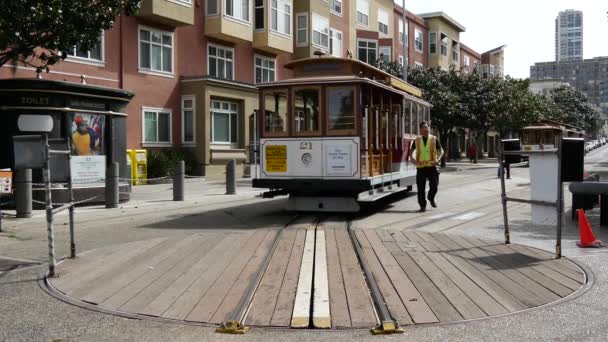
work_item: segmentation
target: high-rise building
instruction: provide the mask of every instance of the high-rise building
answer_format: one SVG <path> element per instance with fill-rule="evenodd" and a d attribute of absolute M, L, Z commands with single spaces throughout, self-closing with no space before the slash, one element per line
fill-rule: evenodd
<path fill-rule="evenodd" d="M 608 114 L 608 57 L 598 57 L 591 59 L 587 59 L 579 61 L 569 61 L 537 63 L 530 68 L 530 78 L 532 81 L 545 80 L 553 80 L 567 83 L 581 91 L 588 97 L 589 102 L 601 109 L 604 114 Z"/>
<path fill-rule="evenodd" d="M 556 62 L 582 60 L 583 58 L 583 15 L 582 11 L 570 10 L 560 12 L 555 21 L 555 46 Z"/>

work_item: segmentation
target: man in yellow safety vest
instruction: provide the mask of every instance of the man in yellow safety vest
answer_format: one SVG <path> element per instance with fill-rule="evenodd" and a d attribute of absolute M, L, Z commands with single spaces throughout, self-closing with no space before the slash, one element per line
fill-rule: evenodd
<path fill-rule="evenodd" d="M 422 121 L 419 126 L 420 130 L 420 134 L 411 145 L 410 152 L 410 158 L 415 164 L 417 168 L 416 182 L 417 186 L 418 202 L 420 206 L 420 212 L 426 211 L 426 206 L 427 202 L 425 196 L 426 181 L 429 180 L 429 188 L 428 199 L 432 207 L 437 207 L 435 200 L 438 185 L 439 173 L 437 169 L 437 165 L 441 159 L 444 152 L 438 139 L 434 136 L 429 134 L 429 126 L 426 122 Z"/>

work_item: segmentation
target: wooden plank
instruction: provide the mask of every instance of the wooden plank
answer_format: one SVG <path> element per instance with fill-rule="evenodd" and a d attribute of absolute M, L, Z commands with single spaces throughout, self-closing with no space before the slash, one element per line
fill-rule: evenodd
<path fill-rule="evenodd" d="M 163 312 L 162 316 L 167 318 L 178 319 L 186 319 L 188 315 L 204 295 L 209 288 L 222 273 L 229 263 L 231 263 L 235 255 L 244 243 L 250 236 L 250 234 L 243 234 L 233 235 L 231 234 L 214 248 L 201 258 L 200 261 L 174 282 L 162 295 L 164 300 L 171 303 L 169 307 Z"/>
<path fill-rule="evenodd" d="M 310 310 L 312 291 L 313 270 L 314 262 L 314 228 L 310 228 L 307 230 L 303 255 L 302 259 L 293 311 L 290 326 L 296 328 L 305 328 L 309 326 L 310 320 Z"/>
<path fill-rule="evenodd" d="M 234 259 L 232 263 L 228 266 L 224 272 L 205 294 L 188 316 L 186 320 L 201 322 L 208 322 L 217 310 L 227 293 L 234 283 L 252 255 L 253 255 L 268 232 L 264 229 L 259 229 L 246 242 Z M 157 309 L 164 311 L 167 307 L 162 305 Z M 148 309 L 153 309 L 154 302 L 149 305 Z M 157 302 L 162 303 L 159 297 Z"/>
<path fill-rule="evenodd" d="M 296 236 L 296 230 L 285 230 L 282 234 L 267 270 L 266 271 L 252 301 L 246 322 L 247 325 L 267 326 L 270 325 L 271 319 L 274 311 L 285 273 L 293 247 Z"/>
<path fill-rule="evenodd" d="M 414 231 L 413 230 L 409 231 L 403 231 L 403 233 L 407 239 L 411 241 L 420 243 L 425 241 Z"/>
<path fill-rule="evenodd" d="M 162 316 L 163 312 L 181 295 L 185 287 L 190 285 L 193 280 L 184 285 L 182 279 L 196 279 L 201 272 L 207 269 L 209 261 L 208 253 L 213 253 L 213 245 L 209 246 L 202 246 L 201 250 L 190 254 L 184 258 L 185 253 L 181 251 L 175 254 L 175 257 L 169 259 L 170 263 L 162 273 L 152 281 L 142 290 L 122 305 L 120 307 L 120 311 L 135 312 L 152 316 Z M 226 235 L 219 245 L 227 246 L 229 241 L 235 237 L 231 235 Z M 206 263 L 200 262 L 207 259 Z"/>
<path fill-rule="evenodd" d="M 335 230 L 333 229 L 325 229 L 326 237 L 327 259 L 328 266 L 330 309 L 333 328 L 351 328 L 351 323 L 343 276 L 342 271 L 340 258 L 336 241 Z"/>
<path fill-rule="evenodd" d="M 396 242 L 383 242 L 384 246 L 390 253 L 397 252 L 401 252 L 401 248 L 398 246 Z"/>
<path fill-rule="evenodd" d="M 423 241 L 428 242 L 433 242 L 434 239 L 432 237 L 430 233 L 419 231 L 414 231 L 413 233 L 417 234 Z"/>
<path fill-rule="evenodd" d="M 287 327 L 290 325 L 296 293 L 297 286 L 303 253 L 306 234 L 306 229 L 298 229 L 283 281 L 272 317 L 270 325 L 272 326 Z"/>
<path fill-rule="evenodd" d="M 118 309 L 149 286 L 153 282 L 163 275 L 177 263 L 179 259 L 168 257 L 158 264 L 151 270 L 127 285 L 111 296 L 105 299 L 100 305 L 107 308 L 114 309 Z M 194 254 L 198 256 L 202 256 L 224 238 L 224 235 L 217 234 L 213 234 L 200 243 L 193 250 L 187 249 L 183 249 L 173 254 L 180 254 L 182 250 L 188 254 Z M 188 241 L 188 239 L 184 239 L 184 241 Z"/>
<path fill-rule="evenodd" d="M 425 249 L 421 246 L 419 242 L 407 241 L 400 241 L 396 244 L 400 247 L 401 251 L 409 252 L 418 251 L 424 251 Z"/>
<path fill-rule="evenodd" d="M 410 240 L 406 238 L 408 237 L 405 237 L 400 230 L 389 230 L 390 234 L 394 237 L 392 238 L 397 242 L 404 241 L 408 241 Z"/>
<path fill-rule="evenodd" d="M 376 232 L 382 242 L 394 242 L 395 240 L 391 234 L 387 231 L 383 229 L 375 229 Z"/>
<path fill-rule="evenodd" d="M 453 242 L 449 241 L 449 238 L 441 234 L 433 234 L 433 238 L 435 239 L 437 244 L 443 246 L 443 251 L 442 255 L 451 263 L 485 291 L 508 311 L 513 312 L 526 309 L 528 307 L 492 280 L 484 273 L 470 263 L 464 258 L 466 252 L 454 252 L 451 247 L 454 247 Z M 455 250 L 461 249 L 457 246 Z M 442 241 L 444 237 L 446 240 Z"/>
<path fill-rule="evenodd" d="M 412 324 L 413 322 L 424 321 L 426 322 L 436 320 L 430 309 L 422 299 L 422 297 L 402 270 L 398 268 L 398 264 L 390 253 L 383 247 L 382 243 L 373 230 L 364 231 L 359 230 L 355 232 L 369 266 L 392 317 L 397 320 L 400 324 Z M 411 307 L 416 307 L 416 310 L 408 308 L 406 304 Z M 414 320 L 410 313 L 416 317 Z"/>
<path fill-rule="evenodd" d="M 372 303 L 367 285 L 350 237 L 348 233 L 344 228 L 338 230 L 334 230 L 340 263 L 341 272 L 344 279 L 344 284 L 351 325 L 354 328 L 369 328 L 374 326 L 377 322 L 375 312 Z"/>
<path fill-rule="evenodd" d="M 485 317 L 486 315 L 454 282 L 453 280 L 448 277 L 427 257 L 427 253 L 420 252 L 408 253 L 412 258 L 425 273 L 433 282 L 435 285 L 445 296 L 451 303 L 454 308 L 461 314 L 464 319 L 469 319 Z"/>
<path fill-rule="evenodd" d="M 99 283 L 101 275 L 110 270 L 118 269 L 123 265 L 125 261 L 143 253 L 166 240 L 166 238 L 154 238 L 156 239 L 145 240 L 126 245 L 115 253 L 107 255 L 102 259 L 99 259 L 95 262 L 88 264 L 83 264 L 79 271 L 75 269 L 70 272 L 75 275 L 69 278 L 60 278 L 54 283 L 66 293 L 71 294 L 78 293 L 78 290 L 91 284 Z"/>
<path fill-rule="evenodd" d="M 119 272 L 106 276 L 106 281 L 100 284 L 85 295 L 80 297 L 84 301 L 95 303 L 102 303 L 115 294 L 148 273 L 154 273 L 160 276 L 170 267 L 179 261 L 179 259 L 175 260 L 176 255 L 180 255 L 182 258 L 199 248 L 204 241 L 208 240 L 209 236 L 205 236 L 201 234 L 197 234 L 177 241 L 173 240 L 169 240 L 173 244 L 170 246 L 161 244 L 154 250 L 152 256 L 147 253 L 139 256 L 146 257 L 147 261 L 136 258 L 126 261 L 124 266 Z"/>
<path fill-rule="evenodd" d="M 505 308 L 478 285 L 469 278 L 467 274 L 454 267 L 441 253 L 425 253 L 426 256 L 455 284 L 488 316 L 499 315 L 508 313 L 509 311 Z"/>
<path fill-rule="evenodd" d="M 492 253 L 499 259 L 507 264 L 511 264 L 515 268 L 516 268 L 522 273 L 534 281 L 561 297 L 565 297 L 574 291 L 557 281 L 551 278 L 546 276 L 541 272 L 537 271 L 534 264 L 528 264 L 531 260 L 535 260 L 517 252 L 513 253 L 513 250 L 497 246 L 486 246 L 481 248 L 488 253 Z"/>
<path fill-rule="evenodd" d="M 538 258 L 542 260 L 542 264 L 547 267 L 567 277 L 576 282 L 579 286 L 584 283 L 585 275 L 576 265 L 570 261 L 565 259 L 554 259 L 554 254 L 548 257 L 542 253 L 536 253 L 537 250 L 533 248 L 529 248 L 525 246 L 514 244 L 509 244 L 508 247 L 516 251 L 529 256 Z M 569 265 L 573 265 L 577 267 L 575 270 L 567 266 Z"/>
<path fill-rule="evenodd" d="M 222 302 L 220 306 L 211 319 L 209 323 L 222 323 L 229 319 L 231 315 L 236 308 L 238 304 L 256 273 L 262 265 L 266 256 L 272 248 L 275 238 L 279 231 L 278 229 L 273 229 L 268 232 L 263 241 L 245 267 Z"/>
<path fill-rule="evenodd" d="M 315 328 L 331 328 L 331 321 L 329 299 L 329 287 L 327 269 L 327 259 L 326 246 L 325 231 L 318 227 L 316 231 L 315 252 L 314 275 L 313 308 L 312 323 Z"/>
<path fill-rule="evenodd" d="M 462 317 L 459 312 L 455 309 L 444 295 L 435 285 L 416 263 L 406 251 L 393 255 L 401 267 L 416 286 L 418 291 L 422 296 L 422 302 L 429 306 L 438 321 L 443 322 L 462 320 Z M 416 311 L 410 310 L 411 314 L 415 315 Z"/>
<path fill-rule="evenodd" d="M 497 270 L 530 292 L 535 296 L 535 300 L 526 296 L 526 300 L 531 300 L 530 303 L 535 303 L 534 306 L 542 305 L 551 302 L 555 301 L 560 298 L 559 296 L 535 282 L 516 269 L 491 255 L 481 249 L 476 247 L 470 242 L 462 238 L 454 236 L 452 237 L 454 241 L 464 247 L 465 244 L 471 246 L 468 250 L 477 258 L 493 268 Z M 523 301 L 524 299 L 517 296 L 519 298 Z"/>

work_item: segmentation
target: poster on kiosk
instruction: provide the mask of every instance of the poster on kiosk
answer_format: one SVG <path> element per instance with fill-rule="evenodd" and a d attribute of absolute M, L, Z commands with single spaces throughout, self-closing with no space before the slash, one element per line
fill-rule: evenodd
<path fill-rule="evenodd" d="M 104 121 L 105 117 L 101 115 L 82 113 L 76 113 L 72 115 L 72 120 L 70 132 L 72 150 L 71 165 L 70 163 L 72 180 L 74 184 L 82 184 L 105 183 L 106 160 L 104 148 Z"/>

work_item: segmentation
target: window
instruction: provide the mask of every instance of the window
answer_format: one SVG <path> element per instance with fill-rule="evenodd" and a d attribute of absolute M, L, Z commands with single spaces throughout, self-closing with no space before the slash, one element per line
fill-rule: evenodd
<path fill-rule="evenodd" d="M 404 23 L 402 19 L 399 19 L 399 24 L 400 44 L 403 45 L 408 45 L 408 39 L 409 23 L 406 22 L 405 25 L 405 34 L 404 31 Z"/>
<path fill-rule="evenodd" d="M 271 0 L 271 26 L 272 30 L 287 35 L 291 35 L 291 2 L 283 0 Z"/>
<path fill-rule="evenodd" d="M 218 13 L 218 0 L 207 0 L 209 1 L 205 1 L 206 5 L 206 12 L 207 16 L 211 16 L 219 14 Z"/>
<path fill-rule="evenodd" d="M 179 3 L 185 4 L 186 5 L 191 6 L 192 2 L 192 0 L 172 0 L 175 1 Z"/>
<path fill-rule="evenodd" d="M 442 33 L 441 36 L 441 55 L 446 56 L 447 56 L 448 44 L 448 37 Z"/>
<path fill-rule="evenodd" d="M 398 59 L 399 65 L 402 65 L 403 67 L 405 61 L 406 63 L 407 61 L 408 60 L 404 61 L 404 59 L 403 55 L 399 55 Z"/>
<path fill-rule="evenodd" d="M 468 55 L 464 54 L 463 59 L 464 68 L 466 72 L 469 72 L 470 68 L 470 59 Z"/>
<path fill-rule="evenodd" d="M 452 44 L 452 59 L 453 63 L 459 63 L 459 46 L 458 42 L 453 41 Z"/>
<path fill-rule="evenodd" d="M 423 44 L 424 40 L 423 36 L 423 32 L 417 29 L 415 31 L 415 48 L 417 52 L 423 52 Z"/>
<path fill-rule="evenodd" d="M 264 91 L 264 132 L 278 134 L 276 133 L 287 134 L 288 111 L 287 107 L 288 103 L 287 98 L 287 92 L 283 90 Z"/>
<path fill-rule="evenodd" d="M 336 57 L 341 57 L 342 55 L 342 32 L 334 29 L 330 29 L 330 54 Z"/>
<path fill-rule="evenodd" d="M 264 0 L 255 0 L 254 19 L 254 26 L 256 30 L 260 30 L 265 28 L 265 17 Z"/>
<path fill-rule="evenodd" d="M 249 22 L 249 0 L 225 0 L 225 15 L 244 21 Z"/>
<path fill-rule="evenodd" d="M 212 100 L 210 111 L 211 111 L 212 143 L 227 144 L 238 144 L 238 104 L 233 102 Z"/>
<path fill-rule="evenodd" d="M 483 64 L 482 67 L 482 78 L 486 79 L 488 78 L 489 70 L 489 65 L 487 64 Z"/>
<path fill-rule="evenodd" d="M 418 69 L 423 69 L 424 67 L 425 66 L 421 63 L 417 62 L 415 62 L 415 68 Z"/>
<path fill-rule="evenodd" d="M 255 56 L 255 82 L 258 83 L 272 82 L 275 80 L 276 68 L 275 60 L 271 58 L 259 56 Z"/>
<path fill-rule="evenodd" d="M 233 74 L 234 62 L 233 57 L 234 55 L 233 50 L 234 49 L 210 44 L 208 47 L 208 74 L 211 76 L 216 78 L 232 80 L 234 73 Z"/>
<path fill-rule="evenodd" d="M 167 109 L 160 109 L 144 108 L 143 113 L 144 117 L 143 122 L 144 139 L 143 143 L 158 144 L 171 144 L 171 111 Z"/>
<path fill-rule="evenodd" d="M 386 63 L 390 63 L 392 59 L 392 50 L 390 46 L 380 46 L 379 49 L 380 58 Z"/>
<path fill-rule="evenodd" d="M 140 28 L 139 32 L 140 48 L 140 69 L 151 71 L 172 73 L 173 64 L 172 57 L 173 34 L 172 33 L 144 28 Z"/>
<path fill-rule="evenodd" d="M 369 24 L 369 1 L 367 0 L 357 0 L 357 22 L 363 25 L 368 26 Z"/>
<path fill-rule="evenodd" d="M 181 106 L 182 108 L 182 115 L 181 119 L 182 123 L 182 144 L 195 144 L 195 98 L 191 95 L 186 96 L 182 96 Z"/>
<path fill-rule="evenodd" d="M 319 131 L 320 111 L 320 99 L 319 90 L 316 88 L 307 88 L 303 89 L 301 88 L 294 91 L 294 109 L 295 129 L 296 133 L 310 133 Z"/>
<path fill-rule="evenodd" d="M 387 12 L 384 10 L 379 8 L 378 11 L 378 29 L 381 34 L 388 35 L 389 26 L 388 24 L 389 20 L 389 16 Z"/>
<path fill-rule="evenodd" d="M 350 87 L 345 88 L 328 88 L 327 93 L 328 109 L 327 107 L 328 119 L 328 130 L 333 131 L 338 131 L 355 130 L 354 92 L 354 88 Z"/>
<path fill-rule="evenodd" d="M 329 7 L 331 12 L 336 14 L 341 15 L 342 13 L 342 0 L 329 0 Z"/>
<path fill-rule="evenodd" d="M 329 19 L 315 14 L 313 14 L 312 21 L 312 44 L 322 48 L 329 49 Z"/>
<path fill-rule="evenodd" d="M 429 53 L 432 54 L 436 54 L 437 38 L 437 33 L 435 32 L 430 32 L 429 35 Z"/>
<path fill-rule="evenodd" d="M 358 43 L 358 58 L 359 60 L 370 64 L 376 61 L 376 57 L 377 41 L 359 40 Z"/>
<path fill-rule="evenodd" d="M 69 59 L 81 59 L 88 60 L 96 62 L 103 62 L 103 31 L 99 38 L 98 43 L 92 46 L 89 50 L 85 50 L 81 48 L 81 47 L 77 45 L 72 49 L 68 52 L 68 56 L 72 58 Z"/>
<path fill-rule="evenodd" d="M 296 39 L 296 43 L 298 46 L 307 45 L 308 41 L 308 14 L 306 13 L 300 13 L 302 14 L 297 14 L 296 18 L 297 24 Z"/>

